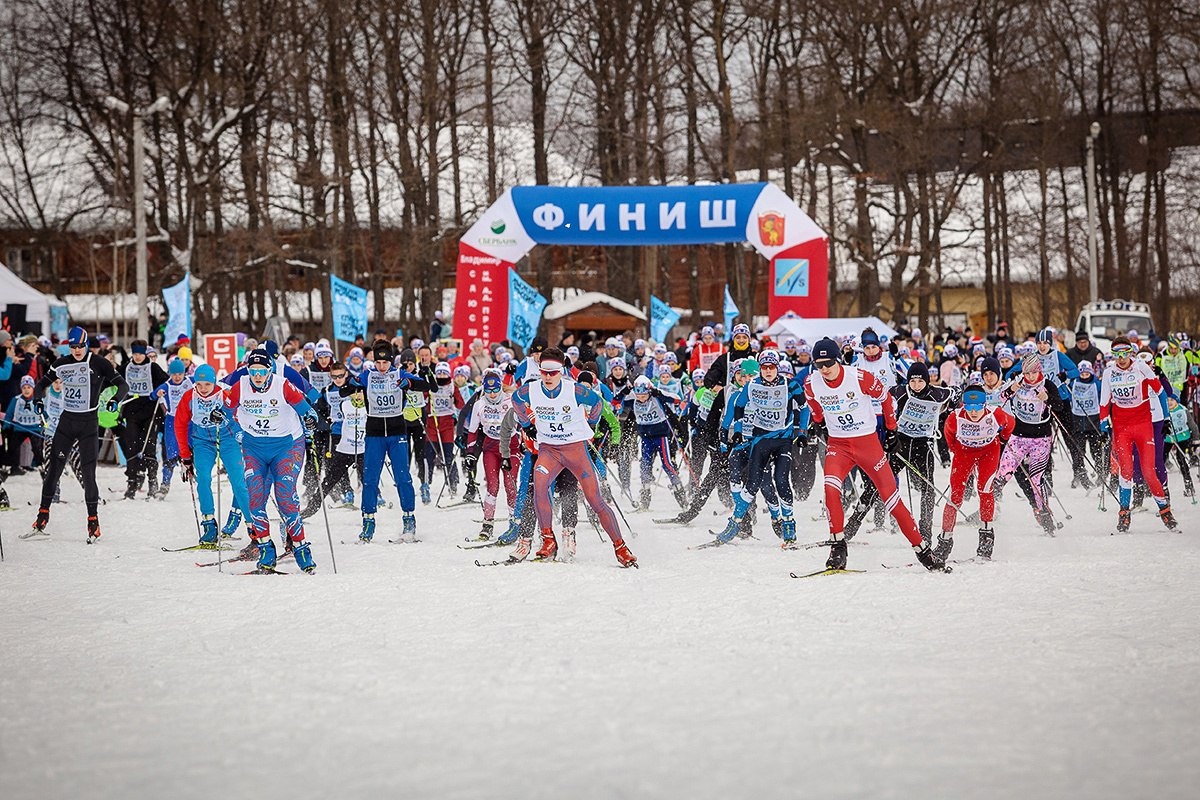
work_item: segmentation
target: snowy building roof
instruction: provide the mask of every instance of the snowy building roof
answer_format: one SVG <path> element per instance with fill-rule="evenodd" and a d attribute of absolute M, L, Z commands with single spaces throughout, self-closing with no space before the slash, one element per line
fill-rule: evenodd
<path fill-rule="evenodd" d="M 578 312 L 597 304 L 606 305 L 621 313 L 643 321 L 647 320 L 645 313 L 634 306 L 609 295 L 598 292 L 586 292 L 548 304 L 542 315 L 547 320 L 556 320 Z"/>

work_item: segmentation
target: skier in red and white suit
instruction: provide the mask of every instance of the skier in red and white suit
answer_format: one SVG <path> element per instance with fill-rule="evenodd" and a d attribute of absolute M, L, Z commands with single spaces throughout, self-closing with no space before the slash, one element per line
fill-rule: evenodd
<path fill-rule="evenodd" d="M 922 539 L 913 516 L 900 499 L 895 478 L 876 433 L 876 412 L 872 401 L 881 403 L 885 428 L 895 430 L 896 422 L 892 396 L 875 376 L 854 367 L 842 366 L 839 362 L 839 347 L 832 339 L 824 338 L 813 347 L 813 363 L 817 369 L 806 380 L 805 393 L 814 423 L 827 428 L 828 444 L 824 467 L 825 500 L 833 543 L 827 565 L 827 569 L 845 569 L 847 557 L 841 490 L 845 478 L 853 467 L 858 466 L 874 484 L 885 507 L 892 515 L 916 552 L 918 560 L 931 571 L 944 569 L 944 562 L 936 560 L 930 547 Z"/>
<path fill-rule="evenodd" d="M 991 558 L 995 535 L 990 524 L 994 518 L 995 504 L 992 483 L 998 467 L 1003 444 L 1013 432 L 1017 421 L 1003 409 L 987 406 L 987 392 L 982 385 L 967 386 L 962 395 L 963 407 L 949 415 L 944 425 L 945 440 L 952 455 L 950 475 L 950 502 L 944 507 L 942 528 L 935 554 L 945 561 L 951 552 L 958 507 L 963 501 L 968 480 L 973 472 L 977 472 L 977 484 L 979 488 L 980 518 L 983 524 L 979 531 L 977 554 L 980 558 Z"/>
<path fill-rule="evenodd" d="M 499 369 L 487 369 L 483 374 L 482 395 L 473 405 L 465 427 L 468 433 L 467 453 L 482 453 L 485 477 L 485 494 L 483 500 L 484 524 L 479 538 L 491 539 L 493 531 L 493 523 L 499 490 L 500 477 L 502 474 L 509 508 L 515 508 L 517 495 L 517 473 L 513 471 L 514 459 L 509 458 L 506 466 L 501 451 L 501 426 L 505 416 L 512 407 L 511 396 L 502 390 L 503 376 Z M 513 435 L 510 441 L 510 453 L 517 450 L 517 436 Z"/>
<path fill-rule="evenodd" d="M 1133 450 L 1137 448 L 1145 482 L 1159 508 L 1159 515 L 1168 529 L 1174 530 L 1177 526 L 1161 483 L 1152 466 L 1155 462 L 1155 438 L 1152 419 L 1151 402 L 1165 404 L 1160 381 L 1151 368 L 1134 357 L 1134 349 L 1128 338 L 1119 335 L 1113 341 L 1111 350 L 1114 360 L 1105 370 L 1101 384 L 1099 416 L 1102 432 L 1112 431 L 1111 457 L 1119 475 L 1119 494 L 1118 531 L 1128 531 L 1130 523 L 1130 505 L 1133 483 Z"/>

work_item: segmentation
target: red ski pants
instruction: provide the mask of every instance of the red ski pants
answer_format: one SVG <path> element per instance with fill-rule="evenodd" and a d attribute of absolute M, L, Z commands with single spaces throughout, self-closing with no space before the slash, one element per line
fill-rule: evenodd
<path fill-rule="evenodd" d="M 844 525 L 844 513 L 841 494 L 843 482 L 853 467 L 858 466 L 873 483 L 885 508 L 896 520 L 902 533 L 914 547 L 922 545 L 922 539 L 912 514 L 900 500 L 895 477 L 891 470 L 877 435 L 871 434 L 850 438 L 829 437 L 824 466 L 824 488 L 831 538 L 842 538 Z"/>
<path fill-rule="evenodd" d="M 1001 455 L 1001 447 L 998 439 L 985 447 L 954 449 L 950 477 L 950 503 L 944 507 L 942 529 L 945 532 L 953 531 L 957 517 L 957 510 L 955 506 L 960 506 L 963 501 L 967 482 L 972 472 L 977 470 L 977 485 L 980 504 L 980 519 L 984 522 L 991 522 L 994 518 L 995 501 L 992 486 Z"/>

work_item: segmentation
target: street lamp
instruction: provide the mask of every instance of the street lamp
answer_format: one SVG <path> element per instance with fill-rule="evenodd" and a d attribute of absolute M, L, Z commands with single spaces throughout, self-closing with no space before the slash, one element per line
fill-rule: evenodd
<path fill-rule="evenodd" d="M 1090 295 L 1091 302 L 1098 302 L 1098 272 L 1096 239 L 1097 235 L 1096 197 L 1095 192 L 1095 164 L 1094 141 L 1100 135 L 1101 127 L 1099 123 L 1095 121 L 1091 123 L 1086 141 L 1086 190 L 1088 225 L 1088 247 L 1089 269 Z"/>
<path fill-rule="evenodd" d="M 171 101 L 163 95 L 150 105 L 141 109 L 132 108 L 126 103 L 110 95 L 105 100 L 105 105 L 114 111 L 132 114 L 133 155 L 132 159 L 133 209 L 135 232 L 137 303 L 136 313 L 138 317 L 137 339 L 148 340 L 148 271 L 146 245 L 146 223 L 144 205 L 144 118 L 168 109 Z"/>

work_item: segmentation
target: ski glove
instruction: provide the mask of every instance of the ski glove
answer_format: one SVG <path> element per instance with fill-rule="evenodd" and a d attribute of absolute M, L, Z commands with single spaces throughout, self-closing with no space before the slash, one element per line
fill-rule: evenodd
<path fill-rule="evenodd" d="M 896 452 L 898 448 L 898 437 L 895 430 L 886 430 L 883 446 L 885 451 L 890 454 Z"/>
<path fill-rule="evenodd" d="M 208 419 L 209 423 L 213 425 L 221 425 L 226 417 L 225 411 L 221 408 L 215 408 L 210 413 Z"/>
<path fill-rule="evenodd" d="M 1100 421 L 1100 429 L 1101 433 L 1106 434 L 1111 433 L 1111 422 L 1107 419 Z"/>
<path fill-rule="evenodd" d="M 114 413 L 118 411 L 119 407 L 119 403 L 114 398 L 110 398 L 105 404 L 105 410 L 110 413 Z"/>
<path fill-rule="evenodd" d="M 303 425 L 306 431 L 313 432 L 317 426 L 317 420 L 315 417 L 306 415 L 303 419 Z"/>
<path fill-rule="evenodd" d="M 194 468 L 193 457 L 181 458 L 182 469 L 181 478 L 184 482 L 190 482 L 194 476 Z"/>
<path fill-rule="evenodd" d="M 512 469 L 512 463 L 513 459 L 511 458 L 502 458 L 500 462 L 500 469 L 505 472 L 510 472 Z"/>

